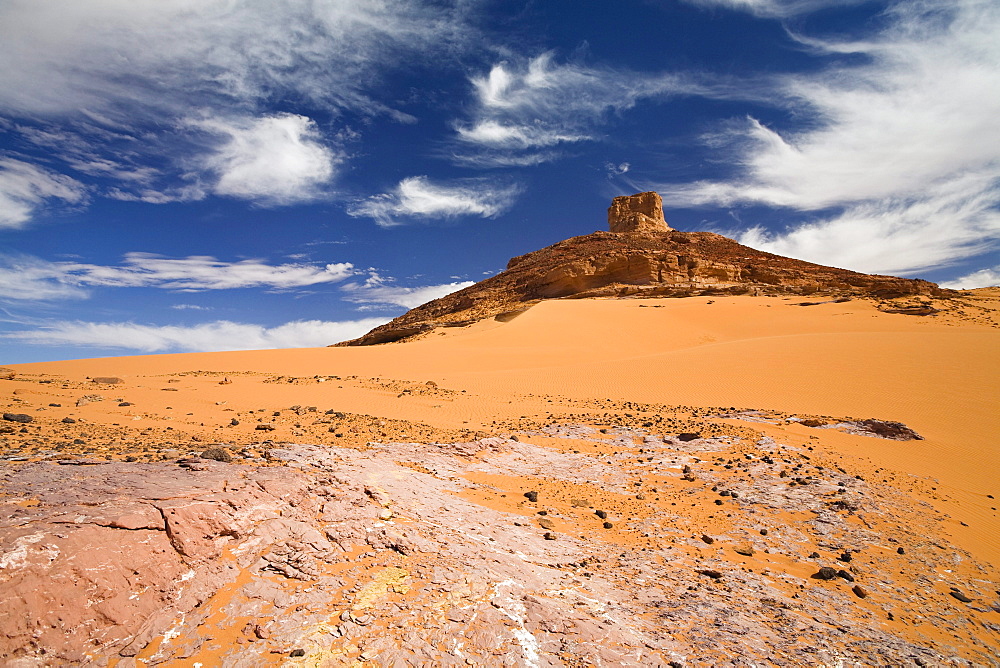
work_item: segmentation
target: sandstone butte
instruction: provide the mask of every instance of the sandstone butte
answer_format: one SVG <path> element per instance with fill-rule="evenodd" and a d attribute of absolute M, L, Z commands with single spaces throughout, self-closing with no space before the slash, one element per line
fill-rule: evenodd
<path fill-rule="evenodd" d="M 428 332 L 438 326 L 463 326 L 482 319 L 511 317 L 541 300 L 563 298 L 616 297 L 685 297 L 707 295 L 792 295 L 835 298 L 868 297 L 887 299 L 916 295 L 941 296 L 952 293 L 924 280 L 865 274 L 806 262 L 755 250 L 726 237 L 708 232 L 683 232 L 671 229 L 664 219 L 661 197 L 653 191 L 615 198 L 608 212 L 609 231 L 575 237 L 510 260 L 504 272 L 464 289 L 418 307 L 356 339 L 336 345 L 369 345 L 397 341 Z"/>
<path fill-rule="evenodd" d="M 606 232 L 579 237 L 513 260 L 508 271 L 456 295 L 424 305 L 360 341 L 397 344 L 90 359 L 0 366 L 0 666 L 185 666 L 393 666 L 615 666 L 671 668 L 762 666 L 1000 666 L 1000 409 L 1000 289 L 949 292 L 923 281 L 867 276 L 760 253 L 717 235 L 669 230 L 655 192 L 615 199 Z"/>

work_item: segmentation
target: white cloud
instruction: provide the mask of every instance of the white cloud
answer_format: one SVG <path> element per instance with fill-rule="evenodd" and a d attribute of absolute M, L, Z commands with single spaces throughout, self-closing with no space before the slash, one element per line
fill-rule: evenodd
<path fill-rule="evenodd" d="M 449 218 L 460 216 L 475 216 L 491 218 L 501 214 L 512 206 L 522 188 L 511 185 L 503 185 L 483 179 L 467 179 L 444 184 L 431 182 L 425 175 L 403 179 L 391 193 L 380 194 L 354 204 L 348 211 L 351 216 L 369 216 L 382 226 L 387 227 L 402 224 L 399 217 L 432 219 Z"/>
<path fill-rule="evenodd" d="M 796 114 L 808 124 L 805 130 L 781 133 L 753 119 L 710 136 L 718 161 L 738 165 L 733 179 L 657 187 L 666 201 L 674 205 L 731 205 L 750 203 L 825 213 L 822 221 L 805 223 L 773 238 L 746 234 L 747 242 L 766 240 L 760 247 L 770 250 L 787 249 L 806 259 L 866 270 L 878 268 L 904 272 L 945 264 L 1000 238 L 996 209 L 1000 201 L 1000 67 L 1000 4 L 972 0 L 929 0 L 894 4 L 885 15 L 890 27 L 866 41 L 836 43 L 808 40 L 809 46 L 827 54 L 853 54 L 862 64 L 837 65 L 820 74 L 791 74 L 776 81 L 778 92 L 796 106 Z M 907 250 L 896 245 L 904 240 L 918 248 Z"/>
<path fill-rule="evenodd" d="M 962 276 L 951 281 L 940 283 L 941 287 L 960 290 L 1000 286 L 1000 265 L 992 268 L 987 268 Z"/>
<path fill-rule="evenodd" d="M 169 307 L 176 310 L 190 310 L 207 311 L 212 310 L 212 308 L 198 305 L 188 304 L 174 304 Z"/>
<path fill-rule="evenodd" d="M 315 117 L 334 118 L 346 110 L 365 116 L 384 114 L 402 122 L 414 119 L 374 99 L 368 92 L 381 86 L 383 73 L 419 54 L 423 62 L 433 63 L 442 53 L 454 53 L 474 39 L 474 29 L 464 21 L 465 3 L 414 2 L 410 0 L 178 0 L 145 3 L 132 0 L 11 0 L 0 3 L 0 62 L 13 65 L 0 68 L 0 115 L 16 119 L 15 128 L 23 139 L 63 160 L 64 167 L 90 179 L 111 197 L 155 203 L 199 199 L 210 192 L 279 205 L 311 197 L 332 178 L 341 154 L 337 149 L 351 133 L 323 128 L 324 142 L 317 127 L 300 116 L 258 117 L 267 106 L 313 109 Z M 220 147 L 202 141 L 189 122 L 193 110 L 212 121 L 226 142 Z M 32 209 L 21 206 L 10 218 L 26 222 Z"/>
<path fill-rule="evenodd" d="M 10 0 L 0 4 L 0 61 L 18 65 L 0 70 L 0 107 L 31 115 L 75 114 L 84 109 L 96 123 L 132 127 L 131 117 L 136 111 L 178 117 L 191 107 L 247 108 L 278 93 L 330 107 L 378 110 L 380 105 L 366 97 L 364 89 L 377 78 L 379 66 L 398 61 L 416 49 L 434 50 L 463 35 L 463 28 L 445 11 L 407 0 L 316 0 L 307 4 L 293 0 L 172 0 L 168 2 L 135 2 L 131 0 L 90 0 L 84 3 L 61 0 Z"/>
<path fill-rule="evenodd" d="M 632 108 L 641 98 L 670 94 L 709 93 L 709 88 L 695 83 L 689 78 L 670 74 L 648 75 L 618 70 L 591 68 L 571 63 L 555 64 L 552 53 L 545 53 L 521 65 L 506 62 L 495 65 L 486 76 L 471 78 L 477 104 L 470 120 L 454 124 L 459 142 L 481 150 L 471 159 L 460 151 L 456 157 L 459 161 L 487 164 L 494 155 L 498 165 L 507 165 L 521 151 L 531 150 L 548 159 L 554 156 L 550 153 L 540 154 L 536 150 L 593 139 L 596 126 L 608 113 Z"/>
<path fill-rule="evenodd" d="M 25 162 L 11 158 L 0 158 L 0 228 L 19 228 L 28 222 L 36 211 L 51 200 L 58 200 L 75 205 L 86 200 L 86 189 L 82 184 L 73 179 Z"/>
<path fill-rule="evenodd" d="M 86 286 L 121 287 L 149 287 L 185 291 L 254 288 L 288 289 L 341 281 L 356 273 L 351 263 L 333 263 L 322 266 L 299 263 L 270 265 L 258 260 L 227 262 L 208 256 L 192 256 L 185 258 L 167 258 L 147 253 L 128 253 L 124 259 L 124 264 L 115 266 L 97 265 L 75 262 L 51 262 L 28 256 L 0 256 L 0 298 L 11 300 L 46 300 L 88 297 Z"/>
<path fill-rule="evenodd" d="M 719 7 L 748 12 L 758 16 L 765 17 L 786 18 L 830 7 L 847 6 L 861 4 L 870 0 L 683 0 L 691 4 L 704 7 Z"/>
<path fill-rule="evenodd" d="M 329 147 L 324 145 L 314 122 L 303 116 L 291 114 L 280 114 L 271 116 L 233 121 L 215 119 L 197 122 L 198 127 L 224 137 L 224 143 L 213 153 L 204 158 L 204 166 L 218 177 L 213 189 L 215 193 L 273 204 L 286 204 L 310 199 L 321 193 L 320 188 L 334 176 L 334 164 L 341 158 Z"/>
<path fill-rule="evenodd" d="M 345 294 L 344 299 L 350 302 L 372 306 L 401 306 L 408 309 L 413 308 L 473 285 L 471 281 L 456 282 L 436 285 L 413 287 L 402 287 L 394 285 L 389 281 L 374 273 L 363 283 L 348 283 L 341 288 Z"/>
<path fill-rule="evenodd" d="M 957 258 L 968 257 L 988 250 L 991 240 L 1000 236 L 1000 192 L 985 192 L 976 179 L 970 177 L 932 189 L 922 198 L 896 202 L 879 200 L 850 205 L 841 214 L 802 224 L 780 234 L 770 234 L 758 228 L 748 230 L 737 237 L 742 244 L 772 253 L 870 273 L 904 274 L 948 265 Z"/>
<path fill-rule="evenodd" d="M 325 346 L 360 336 L 373 328 L 386 322 L 386 318 L 368 318 L 351 321 L 296 321 L 270 328 L 258 325 L 221 321 L 216 321 L 193 326 L 159 326 L 131 323 L 57 322 L 35 330 L 0 333 L 0 338 L 36 345 L 61 345 L 124 349 L 146 353 L 169 352 L 208 352 L 230 350 L 247 350 Z"/>

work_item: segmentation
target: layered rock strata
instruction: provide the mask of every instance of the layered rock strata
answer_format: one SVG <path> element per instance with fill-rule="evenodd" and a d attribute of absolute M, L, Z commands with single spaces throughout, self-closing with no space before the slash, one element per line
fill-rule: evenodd
<path fill-rule="evenodd" d="M 540 300 L 571 297 L 644 296 L 687 297 L 701 295 L 820 295 L 832 298 L 871 297 L 885 299 L 915 295 L 941 296 L 949 292 L 928 281 L 866 274 L 811 263 L 756 250 L 721 235 L 708 232 L 683 232 L 670 229 L 664 221 L 659 196 L 655 193 L 644 193 L 615 199 L 609 211 L 609 231 L 575 237 L 534 252 L 512 258 L 504 272 L 462 290 L 424 304 L 357 339 L 338 345 L 369 345 L 401 340 L 441 326 L 459 326 L 490 317 L 505 317 Z"/>

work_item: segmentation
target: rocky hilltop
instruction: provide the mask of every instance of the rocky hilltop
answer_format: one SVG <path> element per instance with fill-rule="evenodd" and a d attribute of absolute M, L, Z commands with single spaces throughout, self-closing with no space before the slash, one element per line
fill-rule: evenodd
<path fill-rule="evenodd" d="M 928 281 L 866 274 L 811 263 L 756 250 L 711 232 L 683 232 L 670 228 L 664 218 L 661 198 L 655 191 L 614 198 L 608 213 L 609 230 L 571 238 L 534 252 L 512 258 L 504 272 L 469 287 L 416 308 L 361 337 L 338 345 L 369 345 L 403 340 L 441 326 L 458 326 L 491 317 L 505 318 L 543 299 L 621 296 L 681 297 L 718 294 L 774 295 L 778 294 L 821 295 L 833 298 L 866 296 L 885 299 L 913 295 L 942 296 L 947 291 Z"/>

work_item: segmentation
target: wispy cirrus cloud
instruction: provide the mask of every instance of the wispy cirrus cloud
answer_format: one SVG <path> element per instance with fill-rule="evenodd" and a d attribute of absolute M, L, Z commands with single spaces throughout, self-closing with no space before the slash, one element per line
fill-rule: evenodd
<path fill-rule="evenodd" d="M 113 266 L 61 261 L 53 262 L 30 256 L 0 256 L 0 299 L 38 301 L 87 297 L 89 287 L 148 287 L 179 291 L 194 291 L 248 288 L 292 289 L 313 285 L 341 281 L 357 273 L 351 263 L 334 263 L 323 265 L 296 263 L 270 265 L 260 260 L 222 261 L 210 256 L 193 256 L 185 258 L 169 258 L 147 253 L 128 253 L 122 264 Z"/>
<path fill-rule="evenodd" d="M 406 287 L 395 285 L 393 280 L 384 278 L 373 272 L 366 281 L 359 283 L 348 283 L 341 287 L 344 300 L 370 307 L 402 307 L 410 309 L 473 285 L 473 281 L 461 281 L 437 285 Z"/>
<path fill-rule="evenodd" d="M 713 86 L 698 83 L 691 76 L 667 73 L 647 74 L 607 68 L 596 68 L 574 63 L 557 63 L 553 53 L 548 52 L 523 62 L 503 62 L 493 66 L 487 75 L 470 79 L 475 95 L 475 107 L 469 119 L 454 123 L 459 146 L 455 153 L 456 161 L 487 166 L 507 166 L 512 164 L 538 162 L 554 158 L 558 147 L 596 138 L 600 123 L 609 113 L 620 112 L 633 107 L 640 99 L 675 94 L 721 94 L 723 86 L 713 92 Z"/>
<path fill-rule="evenodd" d="M 1000 89 L 1000 5 L 974 0 L 924 0 L 892 4 L 883 17 L 886 27 L 877 34 L 852 42 L 801 38 L 804 45 L 823 55 L 853 54 L 858 60 L 846 65 L 839 59 L 824 72 L 778 77 L 773 86 L 795 109 L 806 129 L 778 131 L 752 118 L 724 128 L 710 137 L 717 162 L 737 165 L 728 179 L 656 186 L 667 202 L 687 206 L 760 204 L 817 214 L 779 234 L 747 231 L 741 240 L 764 250 L 865 271 L 910 272 L 942 265 L 993 246 L 1000 237 Z"/>
<path fill-rule="evenodd" d="M 378 317 L 344 321 L 301 320 L 272 327 L 221 320 L 190 326 L 162 326 L 124 322 L 109 322 L 62 321 L 50 323 L 35 329 L 0 333 L 0 338 L 25 344 L 47 346 L 75 346 L 129 350 L 147 353 L 176 352 L 209 352 L 231 350 L 250 350 L 284 348 L 319 347 L 358 337 L 388 320 Z"/>
<path fill-rule="evenodd" d="M 372 217 L 380 226 L 390 227 L 414 220 L 443 219 L 461 216 L 494 217 L 508 210 L 522 190 L 520 186 L 487 179 L 466 179 L 447 182 L 435 182 L 423 175 L 403 179 L 391 192 L 373 196 L 355 203 L 348 210 L 349 215 Z"/>
<path fill-rule="evenodd" d="M 940 283 L 941 287 L 953 289 L 972 289 L 984 287 L 991 287 L 1000 286 L 1000 266 L 997 266 L 989 268 L 985 268 L 959 277 L 954 280 Z"/>
<path fill-rule="evenodd" d="M 338 129 L 325 123 L 322 136 L 313 121 L 302 116 L 266 114 L 260 111 L 278 99 L 288 108 L 308 108 L 330 120 L 346 111 L 412 121 L 406 114 L 379 101 L 368 92 L 379 87 L 382 75 L 416 53 L 429 61 L 468 42 L 474 30 L 463 22 L 463 4 L 393 0 L 276 0 L 272 2 L 215 0 L 144 3 L 127 0 L 91 0 L 83 4 L 56 0 L 13 0 L 0 4 L 0 62 L 18 64 L 0 69 L 0 116 L 12 119 L 22 140 L 63 159 L 59 169 L 94 186 L 97 194 L 152 203 L 197 200 L 214 193 L 271 205 L 294 203 L 315 195 L 336 175 Z M 193 112 L 205 119 L 201 129 L 216 133 L 216 141 L 205 142 L 189 121 Z M 16 216 L 26 225 L 33 209 L 21 207 Z M 267 174 L 267 163 L 285 170 Z"/>
<path fill-rule="evenodd" d="M 51 202 L 67 204 L 80 204 L 86 201 L 87 195 L 86 187 L 77 180 L 17 159 L 0 157 L 0 228 L 18 228 L 28 223 L 36 212 Z"/>
<path fill-rule="evenodd" d="M 757 16 L 773 18 L 788 18 L 799 15 L 811 13 L 823 9 L 834 7 L 843 7 L 862 4 L 872 0 L 683 0 L 689 4 L 709 8 L 716 7 L 748 12 Z"/>

